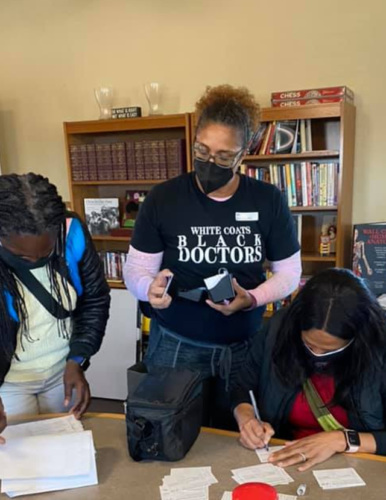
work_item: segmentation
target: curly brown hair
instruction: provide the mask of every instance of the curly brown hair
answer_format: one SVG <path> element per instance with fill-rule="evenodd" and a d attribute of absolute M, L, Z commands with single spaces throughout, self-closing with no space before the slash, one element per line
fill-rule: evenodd
<path fill-rule="evenodd" d="M 260 117 L 260 107 L 252 93 L 246 87 L 234 87 L 228 84 L 212 87 L 208 86 L 204 94 L 196 103 L 196 109 L 197 131 L 211 122 L 218 123 L 232 127 L 240 132 L 245 146 L 248 143 L 258 126 Z"/>

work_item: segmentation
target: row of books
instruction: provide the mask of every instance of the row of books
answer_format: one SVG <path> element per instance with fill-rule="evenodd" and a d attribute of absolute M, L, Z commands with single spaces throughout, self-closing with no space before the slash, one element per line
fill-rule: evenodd
<path fill-rule="evenodd" d="M 179 175 L 186 170 L 186 164 L 185 143 L 184 139 L 166 139 L 164 140 L 148 140 L 95 144 L 71 144 L 69 150 L 73 181 L 89 181 L 132 180 L 138 181 L 145 180 L 162 180 L 171 178 Z"/>
<path fill-rule="evenodd" d="M 242 165 L 241 172 L 251 177 L 273 184 L 284 193 L 287 198 L 289 207 L 303 206 L 304 207 L 332 207 L 337 205 L 338 197 L 339 163 L 335 162 L 322 163 L 312 162 L 302 162 L 298 163 L 274 164 L 266 166 L 258 166 Z"/>
<path fill-rule="evenodd" d="M 275 121 L 267 123 L 262 123 L 256 133 L 252 141 L 249 153 L 255 155 L 286 154 L 293 154 L 305 152 L 313 150 L 312 145 L 312 121 L 309 119 L 306 120 L 302 119 L 301 120 Z"/>
<path fill-rule="evenodd" d="M 98 253 L 101 260 L 103 264 L 104 270 L 105 275 L 107 280 L 111 281 L 122 282 L 123 280 L 123 268 L 125 263 L 126 257 L 126 252 L 118 251 L 100 251 Z"/>
<path fill-rule="evenodd" d="M 301 106 L 311 104 L 320 104 L 333 103 L 345 101 L 353 103 L 354 99 L 354 92 L 346 86 L 337 86 L 335 87 L 331 87 L 296 90 L 273 92 L 271 95 L 271 103 L 273 107 L 286 107 Z"/>

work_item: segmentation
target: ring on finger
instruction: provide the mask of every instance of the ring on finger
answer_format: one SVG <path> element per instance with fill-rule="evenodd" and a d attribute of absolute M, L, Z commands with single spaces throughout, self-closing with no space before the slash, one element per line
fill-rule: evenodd
<path fill-rule="evenodd" d="M 307 460 L 307 458 L 305 454 L 301 452 L 299 452 L 300 457 L 301 455 L 302 461 L 302 462 L 306 462 Z"/>

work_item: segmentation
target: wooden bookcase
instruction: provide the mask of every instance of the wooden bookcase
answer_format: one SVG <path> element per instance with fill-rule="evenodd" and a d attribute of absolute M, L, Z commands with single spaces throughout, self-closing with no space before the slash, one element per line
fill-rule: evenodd
<path fill-rule="evenodd" d="M 303 274 L 311 275 L 327 267 L 350 267 L 352 228 L 352 202 L 355 124 L 355 107 L 351 104 L 345 102 L 289 108 L 262 108 L 261 122 L 312 119 L 312 137 L 314 150 L 306 153 L 274 155 L 246 156 L 243 163 L 256 166 L 284 162 L 319 161 L 339 161 L 339 169 L 337 206 L 331 207 L 292 207 L 291 211 L 302 214 L 302 252 Z M 64 123 L 64 131 L 67 156 L 68 174 L 72 206 L 75 211 L 84 217 L 84 198 L 123 197 L 128 186 L 141 190 L 148 189 L 159 181 L 72 181 L 69 148 L 71 144 L 96 144 L 132 140 L 178 138 L 186 140 L 187 171 L 192 169 L 191 149 L 194 127 L 194 113 L 185 114 L 117 120 L 104 120 Z M 336 215 L 337 229 L 336 254 L 321 256 L 319 252 L 320 227 L 324 216 L 330 213 Z M 94 236 L 95 246 L 101 250 L 127 250 L 129 237 Z M 111 283 L 112 288 L 124 288 L 123 284 Z"/>
<path fill-rule="evenodd" d="M 78 122 L 64 122 L 64 129 L 65 145 L 66 149 L 71 202 L 73 210 L 85 218 L 84 203 L 84 198 L 124 198 L 126 190 L 130 189 L 147 190 L 156 184 L 164 181 L 148 180 L 137 181 L 133 180 L 74 181 L 72 173 L 70 158 L 70 145 L 105 144 L 117 142 L 170 139 L 184 139 L 186 146 L 186 169 L 191 170 L 191 155 L 190 114 L 179 114 L 177 115 L 171 115 L 115 120 L 102 120 Z M 130 238 L 126 236 L 92 236 L 97 250 L 127 251 Z M 111 288 L 125 288 L 124 283 L 110 282 Z"/>
<path fill-rule="evenodd" d="M 335 161 L 339 163 L 337 205 L 332 207 L 305 207 L 301 206 L 291 207 L 291 212 L 302 213 L 302 237 L 301 242 L 303 271 L 303 275 L 312 275 L 321 270 L 328 267 L 350 267 L 352 228 L 352 203 L 354 152 L 355 122 L 355 107 L 349 103 L 338 103 L 287 108 L 262 108 L 261 121 L 265 122 L 310 119 L 312 126 L 312 133 L 313 151 L 294 154 L 246 156 L 244 160 L 245 164 L 258 166 L 273 163 L 294 163 L 308 161 Z M 319 246 L 320 228 L 325 214 L 331 214 L 336 216 L 337 230 L 336 253 L 326 256 L 320 256 Z"/>

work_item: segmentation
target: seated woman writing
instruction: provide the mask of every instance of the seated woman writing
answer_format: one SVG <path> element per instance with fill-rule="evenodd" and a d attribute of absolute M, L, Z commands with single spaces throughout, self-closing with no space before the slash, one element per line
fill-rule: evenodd
<path fill-rule="evenodd" d="M 357 451 L 382 455 L 386 455 L 386 371 L 385 367 L 386 341 L 386 328 L 385 315 L 374 297 L 361 280 L 348 270 L 338 269 L 328 269 L 310 279 L 289 307 L 278 312 L 269 323 L 265 331 L 256 336 L 232 394 L 234 413 L 241 433 L 240 440 L 243 445 L 252 449 L 263 447 L 274 433 L 279 438 L 290 439 L 283 449 L 271 455 L 270 462 L 283 467 L 301 463 L 299 470 L 303 471 L 327 459 L 336 453 Z M 250 389 L 254 391 L 262 421 L 256 420 L 249 394 Z"/>

